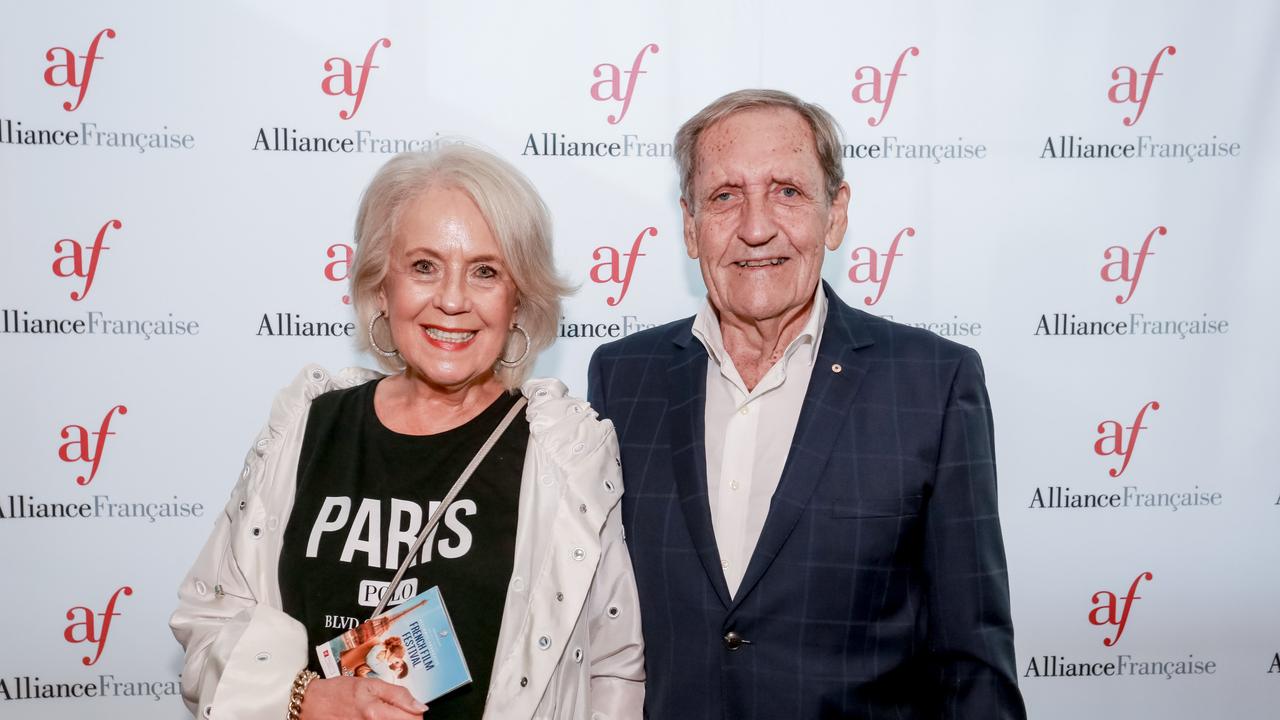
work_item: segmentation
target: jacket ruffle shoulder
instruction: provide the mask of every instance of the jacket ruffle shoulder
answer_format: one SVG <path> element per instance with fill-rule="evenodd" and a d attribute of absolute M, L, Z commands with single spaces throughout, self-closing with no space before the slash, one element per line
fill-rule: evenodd
<path fill-rule="evenodd" d="M 307 411 L 315 398 L 330 391 L 348 388 L 382 377 L 382 373 L 359 367 L 347 367 L 333 374 L 318 364 L 311 364 L 304 367 L 288 385 L 279 391 L 274 398 L 267 422 L 254 444 L 254 450 L 265 450 L 274 441 L 296 426 L 300 417 Z M 263 443 L 263 438 L 269 442 Z"/>
<path fill-rule="evenodd" d="M 544 451 L 549 461 L 559 469 L 565 483 L 564 491 L 570 508 L 586 508 L 584 517 L 598 534 L 611 513 L 621 500 L 623 485 L 616 433 L 612 421 L 599 418 L 598 414 L 586 401 L 569 395 L 566 386 L 557 379 L 535 379 L 526 382 L 521 389 L 530 402 L 526 416 L 529 422 L 531 440 Z"/>

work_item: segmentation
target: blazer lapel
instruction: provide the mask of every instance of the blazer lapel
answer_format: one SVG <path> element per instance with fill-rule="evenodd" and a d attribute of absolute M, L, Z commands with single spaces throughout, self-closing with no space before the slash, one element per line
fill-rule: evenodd
<path fill-rule="evenodd" d="M 705 407 L 706 377 L 708 358 L 705 347 L 692 336 L 690 323 L 674 339 L 675 347 L 668 371 L 668 389 L 667 421 L 670 429 L 671 460 L 681 510 L 698 556 L 711 583 L 724 606 L 729 607 L 729 595 L 714 534 L 708 498 L 705 447 Z"/>
<path fill-rule="evenodd" d="M 732 605 L 735 609 L 763 576 L 794 529 L 823 474 L 835 442 L 848 419 L 851 406 L 867 370 L 868 360 L 856 349 L 872 344 L 872 340 L 857 329 L 854 315 L 824 282 L 828 305 L 821 342 L 788 456 L 760 536 Z"/>

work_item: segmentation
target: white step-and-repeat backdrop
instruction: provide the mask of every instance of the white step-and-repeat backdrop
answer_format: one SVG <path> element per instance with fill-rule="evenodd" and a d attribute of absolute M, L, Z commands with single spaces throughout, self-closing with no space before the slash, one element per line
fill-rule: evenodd
<path fill-rule="evenodd" d="M 975 346 L 984 356 L 996 417 L 1002 515 L 1009 560 L 1020 681 L 1033 718 L 1273 718 L 1280 699 L 1280 484 L 1277 470 L 1280 228 L 1280 6 L 1262 2 L 808 3 L 642 3 L 240 2 L 49 2 L 8 4 L 0 27 L 0 322 L 5 416 L 0 434 L 0 571 L 6 651 L 0 661 L 0 718 L 179 717 L 180 650 L 165 626 L 179 582 L 224 502 L 273 395 L 304 363 L 372 364 L 355 354 L 347 282 L 358 193 L 389 155 L 461 135 L 510 159 L 537 183 L 555 216 L 557 262 L 582 288 L 566 305 L 559 340 L 537 368 L 585 393 L 585 365 L 595 345 L 694 312 L 705 289 L 682 248 L 671 140 L 681 121 L 726 90 L 779 87 L 826 106 L 842 123 L 853 200 L 849 233 L 823 274 L 850 304 Z"/>

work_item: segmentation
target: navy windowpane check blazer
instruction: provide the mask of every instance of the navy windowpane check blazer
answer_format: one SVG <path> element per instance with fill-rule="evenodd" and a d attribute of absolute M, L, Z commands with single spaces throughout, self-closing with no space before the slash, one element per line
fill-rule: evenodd
<path fill-rule="evenodd" d="M 589 401 L 618 431 L 625 482 L 623 519 L 639 591 L 647 664 L 646 715 L 654 720 L 848 718 L 882 719 L 927 718 L 1026 718 L 1016 679 L 1006 566 L 998 518 L 991 414 L 978 353 L 925 331 L 887 321 L 847 306 L 824 284 L 829 306 L 819 351 L 782 477 L 737 596 L 730 598 L 720 564 L 707 495 L 704 416 L 707 352 L 691 333 L 692 317 L 600 346 L 589 368 Z"/>

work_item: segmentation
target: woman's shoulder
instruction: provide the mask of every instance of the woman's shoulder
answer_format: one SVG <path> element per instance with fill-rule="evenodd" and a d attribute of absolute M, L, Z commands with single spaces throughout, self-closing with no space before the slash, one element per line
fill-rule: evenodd
<path fill-rule="evenodd" d="M 334 373 L 317 364 L 311 364 L 302 368 L 290 383 L 278 392 L 273 401 L 268 426 L 278 431 L 283 429 L 302 414 L 316 398 L 327 393 L 352 388 L 382 377 L 382 373 L 359 367 L 348 367 Z"/>
<path fill-rule="evenodd" d="M 530 426 L 531 439 L 564 459 L 591 453 L 607 442 L 616 447 L 616 437 L 612 423 L 606 419 L 601 419 L 596 411 L 583 399 L 570 395 L 564 383 L 555 378 L 539 378 L 526 381 L 520 389 L 528 401 L 526 416 Z"/>

